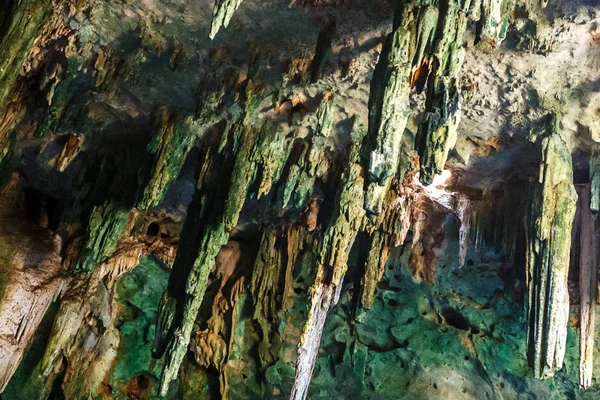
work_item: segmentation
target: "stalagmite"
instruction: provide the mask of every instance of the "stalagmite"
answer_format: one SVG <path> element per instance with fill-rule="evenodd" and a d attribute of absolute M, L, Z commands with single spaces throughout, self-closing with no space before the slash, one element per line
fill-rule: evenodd
<path fill-rule="evenodd" d="M 221 27 L 227 28 L 232 17 L 235 12 L 239 7 L 243 0 L 215 0 L 213 9 L 211 27 L 209 37 L 210 39 L 214 39 Z"/>
<path fill-rule="evenodd" d="M 532 352 L 534 375 L 538 378 L 547 378 L 552 376 L 556 370 L 562 368 L 566 348 L 567 326 L 569 311 L 569 297 L 567 285 L 571 242 L 571 228 L 575 214 L 577 197 L 573 184 L 573 173 L 571 156 L 565 144 L 559 135 L 554 132 L 541 140 L 542 152 L 538 181 L 534 185 L 528 214 L 527 273 L 529 290 L 528 325 L 528 344 Z"/>
<path fill-rule="evenodd" d="M 348 170 L 344 174 L 336 200 L 336 210 L 331 223 L 325 233 L 321 247 L 320 263 L 315 281 L 309 292 L 310 297 L 308 315 L 298 347 L 298 355 L 296 363 L 296 373 L 290 399 L 295 400 L 303 400 L 307 398 L 311 376 L 317 356 L 324 324 L 329 310 L 338 303 L 344 277 L 348 267 L 347 263 L 350 250 L 362 223 L 362 218 L 365 213 L 363 207 L 363 170 L 359 163 L 359 145 L 362 138 L 362 129 L 359 125 L 357 117 L 355 117 L 353 143 Z"/>
<path fill-rule="evenodd" d="M 594 347 L 595 343 L 595 324 L 596 314 L 598 271 L 596 239 L 596 233 L 594 227 L 594 222 L 590 210 L 590 189 L 588 185 L 576 185 L 578 200 L 576 218 L 574 224 L 578 229 L 573 244 L 578 247 L 580 308 L 580 318 L 579 373 L 579 385 L 585 389 L 592 385 Z"/>

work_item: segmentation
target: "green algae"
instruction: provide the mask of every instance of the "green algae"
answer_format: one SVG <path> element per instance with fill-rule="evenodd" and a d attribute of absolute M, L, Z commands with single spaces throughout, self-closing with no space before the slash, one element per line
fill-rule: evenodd
<path fill-rule="evenodd" d="M 528 318 L 529 322 L 529 333 L 528 342 L 533 350 L 533 360 L 535 376 L 541 378 L 551 377 L 555 370 L 562 368 L 566 342 L 569 304 L 568 283 L 571 243 L 571 231 L 576 209 L 577 196 L 573 183 L 573 170 L 571 156 L 563 140 L 556 132 L 556 126 L 551 126 L 550 134 L 541 140 L 542 153 L 538 180 L 531 197 L 528 220 L 528 251 L 527 264 L 529 291 Z M 553 119 L 552 124 L 557 124 Z"/>
<path fill-rule="evenodd" d="M 144 191 L 143 196 L 138 205 L 141 209 L 145 209 L 156 206 L 161 203 L 170 185 L 178 176 L 184 163 L 189 150 L 202 133 L 201 125 L 189 117 L 182 120 L 175 115 L 163 109 L 158 118 L 156 130 L 148 146 L 148 151 L 154 155 L 151 177 Z"/>
<path fill-rule="evenodd" d="M 118 243 L 129 217 L 129 210 L 123 207 L 116 202 L 108 202 L 104 205 L 94 207 L 90 216 L 86 233 L 86 237 L 84 246 L 81 251 L 75 267 L 75 271 L 80 272 L 90 272 L 94 270 L 99 263 L 106 260 L 116 251 Z"/>
<path fill-rule="evenodd" d="M 167 285 L 169 273 L 168 269 L 158 261 L 150 257 L 142 257 L 138 266 L 131 271 L 120 277 L 115 289 L 115 302 L 121 307 L 114 324 L 118 329 L 120 338 L 116 361 L 110 375 L 110 382 L 115 398 L 127 398 L 127 384 L 141 376 L 153 383 L 145 394 L 147 398 L 156 398 L 159 378 L 162 367 L 162 362 L 151 357 L 152 342 L 154 335 L 156 315 L 161 295 Z"/>
<path fill-rule="evenodd" d="M 52 6 L 51 0 L 16 0 L 10 11 L 10 15 L 6 17 L 6 21 L 10 21 L 2 30 L 2 37 L 0 43 L 0 54 L 2 54 L 0 61 L 0 111 L 2 111 L 7 104 L 11 92 L 21 72 L 23 65 L 30 50 L 36 38 L 50 14 Z"/>

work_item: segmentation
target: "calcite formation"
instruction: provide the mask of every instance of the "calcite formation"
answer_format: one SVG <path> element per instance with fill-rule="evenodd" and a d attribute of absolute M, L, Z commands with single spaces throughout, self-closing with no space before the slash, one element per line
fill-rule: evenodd
<path fill-rule="evenodd" d="M 427 64 L 431 65 L 431 74 L 428 78 L 427 99 L 426 111 L 423 123 L 419 127 L 417 148 L 420 156 L 421 174 L 421 181 L 427 184 L 431 183 L 434 176 L 442 172 L 450 150 L 454 148 L 457 138 L 461 112 L 460 95 L 458 88 L 458 77 L 464 58 L 463 42 L 468 20 L 468 14 L 472 3 L 468 0 L 461 1 L 449 1 L 444 6 L 446 13 L 439 21 L 438 36 Z"/>
<path fill-rule="evenodd" d="M 30 51 L 44 24 L 47 20 L 51 11 L 52 1 L 25 0 L 16 2 L 3 10 L 2 21 L 2 41 L 0 49 L 3 55 L 0 67 L 0 110 L 4 110 L 10 101 L 10 94 L 20 74 L 22 67 L 26 60 L 27 56 Z"/>
<path fill-rule="evenodd" d="M 368 176 L 368 186 L 365 207 L 371 213 L 379 215 L 382 211 L 383 203 L 392 177 L 396 174 L 401 156 L 402 137 L 409 115 L 409 108 L 408 99 L 410 87 L 409 78 L 413 58 L 410 49 L 411 41 L 416 40 L 419 20 L 419 16 L 414 14 L 408 5 L 406 11 L 400 5 L 396 10 L 397 20 L 401 21 L 401 25 L 395 26 L 392 32 L 387 37 L 374 72 L 369 99 L 369 131 L 367 140 Z"/>
<path fill-rule="evenodd" d="M 232 17 L 234 13 L 238 8 L 242 2 L 242 0 L 215 0 L 213 11 L 211 26 L 209 37 L 213 40 L 216 35 L 221 27 L 227 28 Z"/>
<path fill-rule="evenodd" d="M 590 208 L 590 190 L 589 185 L 576 185 L 578 197 L 577 210 L 573 227 L 572 249 L 573 248 L 571 264 L 578 263 L 579 270 L 580 331 L 579 368 L 579 383 L 581 387 L 588 388 L 592 385 L 593 370 L 596 306 L 598 299 L 598 254 L 597 241 L 593 217 Z"/>
<path fill-rule="evenodd" d="M 590 208 L 593 218 L 596 219 L 600 210 L 600 153 L 595 150 L 591 157 L 590 162 L 590 204 Z"/>
<path fill-rule="evenodd" d="M 515 4 L 514 0 L 480 0 L 480 10 L 477 10 L 481 20 L 480 36 L 481 40 L 488 43 L 493 48 L 499 45 L 506 37 L 509 26 L 509 21 L 510 15 L 514 8 Z"/>
<path fill-rule="evenodd" d="M 597 398 L 599 357 L 595 353 L 598 292 L 597 214 L 600 207 L 600 139 L 598 83 L 600 79 L 600 5 L 587 0 L 310 0 L 296 1 L 214 0 L 7 0 L 0 9 L 0 390 L 2 399 L 351 399 Z"/>
<path fill-rule="evenodd" d="M 320 257 L 317 275 L 314 282 L 309 291 L 310 296 L 307 320 L 303 329 L 303 333 L 299 345 L 296 366 L 296 374 L 290 397 L 295 400 L 302 400 L 307 398 L 309 384 L 316 359 L 326 318 L 330 309 L 338 303 L 344 278 L 348 268 L 347 264 L 350 251 L 365 215 L 363 195 L 363 172 L 359 162 L 359 155 L 358 144 L 362 139 L 360 125 L 353 128 L 358 131 L 352 138 L 354 143 L 350 152 L 350 164 L 347 171 L 342 177 L 339 191 L 336 197 L 337 205 L 330 225 L 325 232 L 321 246 Z M 355 120 L 357 126 L 360 122 Z"/>
<path fill-rule="evenodd" d="M 575 216 L 577 197 L 573 183 L 573 169 L 570 155 L 564 143 L 558 134 L 552 133 L 547 137 L 542 138 L 541 142 L 542 151 L 538 183 L 533 187 L 528 218 L 528 233 L 527 278 L 529 289 L 528 321 L 529 325 L 528 336 L 530 345 L 533 350 L 533 366 L 535 376 L 541 378 L 553 377 L 555 370 L 562 368 L 565 355 L 569 312 L 568 275 L 570 259 L 571 237 L 571 228 Z"/>

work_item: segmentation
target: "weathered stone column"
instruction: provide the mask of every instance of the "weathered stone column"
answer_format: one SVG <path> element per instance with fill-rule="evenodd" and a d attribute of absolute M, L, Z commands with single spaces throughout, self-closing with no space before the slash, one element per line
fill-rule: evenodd
<path fill-rule="evenodd" d="M 542 152 L 538 182 L 534 183 L 527 222 L 527 277 L 529 289 L 528 310 L 528 344 L 530 348 L 534 373 L 537 378 L 547 378 L 553 376 L 554 372 L 562 367 L 565 353 L 568 317 L 569 313 L 568 276 L 571 242 L 571 229 L 575 213 L 577 198 L 573 183 L 573 173 L 571 156 L 564 142 L 555 131 L 541 140 Z"/>
<path fill-rule="evenodd" d="M 594 222 L 590 209 L 590 188 L 588 184 L 576 186 L 578 198 L 576 219 L 574 223 L 574 230 L 573 247 L 578 246 L 578 251 L 572 256 L 577 255 L 579 271 L 580 315 L 579 323 L 580 327 L 580 336 L 579 367 L 580 373 L 579 382 L 581 387 L 588 389 L 592 384 L 594 342 L 598 275 L 597 253 Z"/>

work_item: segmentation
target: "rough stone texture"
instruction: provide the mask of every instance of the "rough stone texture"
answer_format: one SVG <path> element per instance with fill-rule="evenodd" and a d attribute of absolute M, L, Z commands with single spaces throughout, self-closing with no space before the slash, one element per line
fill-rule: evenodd
<path fill-rule="evenodd" d="M 563 141 L 557 133 L 551 132 L 548 136 L 541 139 L 542 152 L 538 183 L 533 187 L 528 219 L 527 281 L 529 286 L 528 329 L 529 344 L 533 351 L 532 357 L 535 377 L 546 378 L 553 376 L 555 371 L 561 368 L 565 357 L 569 311 L 568 274 L 570 260 L 571 238 L 571 229 L 575 215 L 577 196 L 573 183 L 573 173 L 571 157 Z"/>
<path fill-rule="evenodd" d="M 580 306 L 579 327 L 580 331 L 579 370 L 579 383 L 582 388 L 589 388 L 592 384 L 595 334 L 596 305 L 598 298 L 598 250 L 595 226 L 590 207 L 590 190 L 589 185 L 576 185 L 578 197 L 577 210 L 573 227 L 571 265 L 578 262 L 579 272 L 579 298 Z"/>

